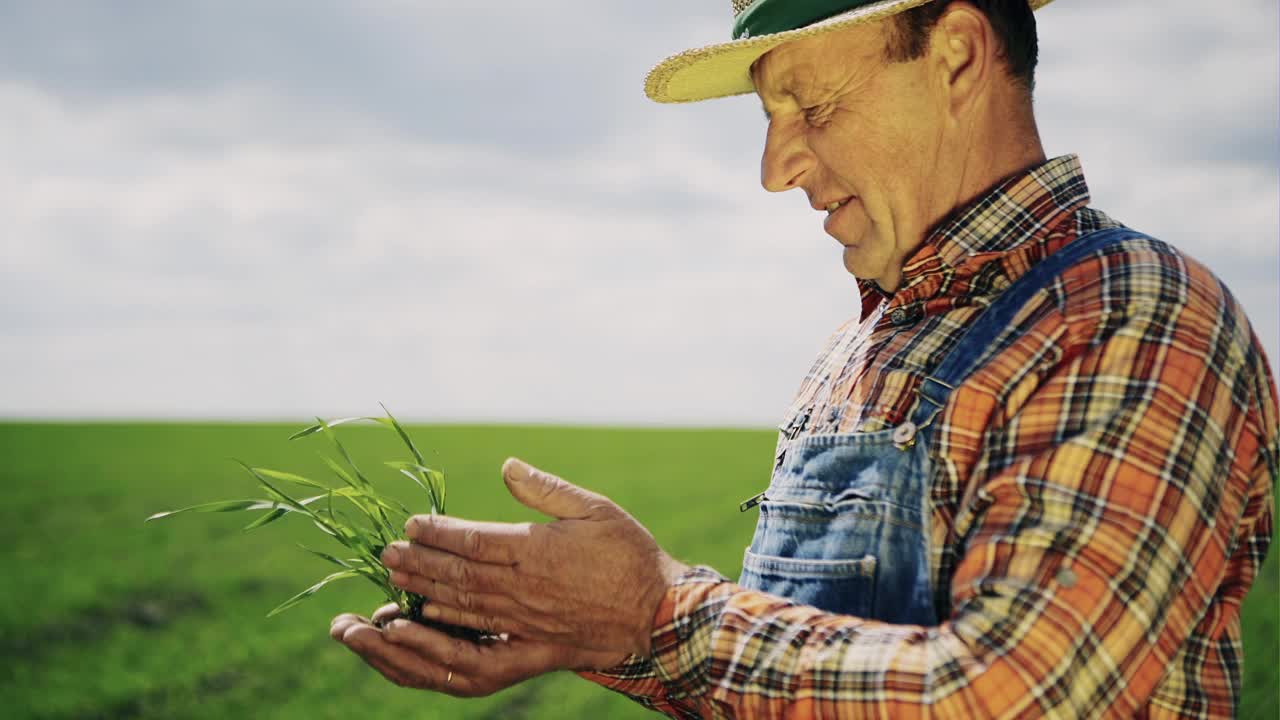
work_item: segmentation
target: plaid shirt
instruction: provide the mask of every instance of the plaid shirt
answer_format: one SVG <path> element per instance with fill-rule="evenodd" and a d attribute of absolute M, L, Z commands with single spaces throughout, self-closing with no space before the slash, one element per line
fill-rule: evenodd
<path fill-rule="evenodd" d="M 1242 683 L 1239 609 L 1270 544 L 1272 496 L 1280 451 L 1275 387 L 1262 349 L 1230 292 L 1203 266 L 1161 243 L 1140 241 L 1095 255 L 1064 274 L 1022 310 L 1015 321 L 1025 327 L 957 390 L 932 434 L 932 574 L 944 623 L 935 627 L 903 626 L 832 614 L 738 587 L 708 568 L 694 568 L 669 589 L 655 617 L 651 656 L 585 677 L 675 717 L 828 717 L 1231 716 Z M 918 385 L 980 311 L 1028 267 L 1085 233 L 1117 224 L 1088 206 L 1088 192 L 1077 159 L 1068 155 L 1011 179 L 941 223 L 904 267 L 904 283 L 891 297 L 862 282 L 862 317 L 839 328 L 801 386 L 791 415 L 808 408 L 810 421 L 783 423 L 785 436 L 879 430 L 905 420 Z"/>

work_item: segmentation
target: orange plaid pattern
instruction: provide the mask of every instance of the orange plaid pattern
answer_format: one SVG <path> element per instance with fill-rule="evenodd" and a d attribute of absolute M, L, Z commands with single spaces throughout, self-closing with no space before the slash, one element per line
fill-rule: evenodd
<path fill-rule="evenodd" d="M 586 677 L 674 717 L 1230 717 L 1239 696 L 1242 660 L 1238 611 L 1271 542 L 1274 483 L 1280 471 L 1276 389 L 1262 350 L 1236 300 L 1206 268 L 1160 242 L 1143 241 L 1100 252 L 1061 276 L 1014 318 L 1018 329 L 953 396 L 932 439 L 932 572 L 943 623 L 935 627 L 898 626 L 828 613 L 736 586 L 708 568 L 695 568 L 668 591 L 655 620 L 652 655 Z M 908 416 L 916 387 L 984 306 L 1030 266 L 1085 233 L 1116 224 L 1088 206 L 1088 193 L 1077 159 L 1068 155 L 1012 179 L 942 223 L 904 268 L 905 283 L 890 297 L 864 282 L 862 317 L 838 329 L 800 388 L 783 436 L 875 430 L 895 425 Z"/>

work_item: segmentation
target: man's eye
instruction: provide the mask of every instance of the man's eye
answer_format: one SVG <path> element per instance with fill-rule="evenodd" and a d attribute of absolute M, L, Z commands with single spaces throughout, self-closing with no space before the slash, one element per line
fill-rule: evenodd
<path fill-rule="evenodd" d="M 806 120 L 810 125 L 817 126 L 824 126 L 829 121 L 832 109 L 829 103 L 804 108 L 804 112 Z"/>

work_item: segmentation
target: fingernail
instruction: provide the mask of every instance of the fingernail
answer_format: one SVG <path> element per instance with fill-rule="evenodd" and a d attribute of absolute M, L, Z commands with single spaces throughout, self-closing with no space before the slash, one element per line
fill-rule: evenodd
<path fill-rule="evenodd" d="M 390 567 L 399 566 L 401 558 L 399 550 L 393 546 L 388 545 L 384 550 L 381 556 L 384 565 Z"/>
<path fill-rule="evenodd" d="M 424 605 L 420 613 L 427 619 L 438 619 L 441 614 L 440 610 L 436 607 L 432 605 Z"/>
<path fill-rule="evenodd" d="M 403 586 L 407 584 L 409 579 L 407 573 L 400 571 L 392 571 L 390 574 L 390 579 L 392 583 L 398 586 Z"/>
<path fill-rule="evenodd" d="M 516 457 L 511 457 L 506 460 L 504 464 L 504 475 L 507 479 L 517 481 L 523 479 L 517 471 L 523 470 L 527 475 L 527 464 Z"/>

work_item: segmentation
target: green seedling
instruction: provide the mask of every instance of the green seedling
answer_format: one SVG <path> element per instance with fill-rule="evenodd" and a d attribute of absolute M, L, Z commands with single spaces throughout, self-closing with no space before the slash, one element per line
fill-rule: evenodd
<path fill-rule="evenodd" d="M 327 585 L 342 580 L 362 577 L 379 587 L 389 601 L 397 604 L 403 616 L 444 630 L 455 636 L 477 639 L 481 635 L 465 629 L 423 621 L 420 611 L 427 598 L 401 590 L 390 582 L 390 574 L 379 558 L 386 545 L 403 536 L 403 529 L 412 512 L 400 502 L 377 491 L 367 475 L 360 470 L 334 430 L 338 426 L 356 422 L 374 422 L 395 432 L 411 454 L 410 461 L 386 461 L 385 465 L 412 481 L 426 496 L 429 514 L 445 514 L 446 489 L 444 472 L 428 467 L 421 452 L 395 417 L 383 406 L 386 417 L 353 417 L 327 421 L 317 417 L 317 423 L 292 434 L 291 441 L 314 435 L 326 437 L 340 461 L 320 455 L 338 482 L 330 485 L 293 473 L 252 466 L 236 460 L 258 483 L 264 497 L 211 502 L 151 515 L 146 522 L 186 513 L 232 512 L 241 511 L 262 513 L 244 527 L 247 532 L 294 514 L 310 520 L 314 526 L 345 548 L 344 558 L 302 546 L 304 550 L 339 568 L 274 608 L 268 614 L 269 618 L 303 601 Z M 305 488 L 308 496 L 298 499 L 284 489 L 290 486 Z"/>

